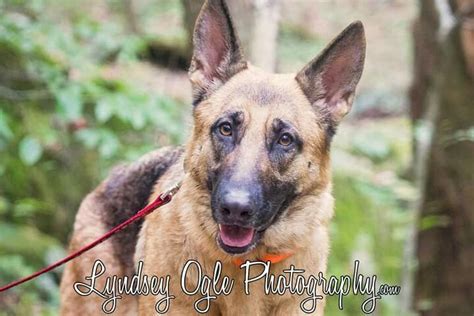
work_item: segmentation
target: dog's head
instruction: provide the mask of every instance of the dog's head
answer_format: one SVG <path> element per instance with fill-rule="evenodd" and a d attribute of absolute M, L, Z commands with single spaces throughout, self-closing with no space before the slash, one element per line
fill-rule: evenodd
<path fill-rule="evenodd" d="M 208 0 L 204 5 L 196 23 L 194 35 L 194 53 L 189 74 L 193 87 L 194 125 L 193 134 L 185 161 L 186 169 L 210 198 L 211 210 L 202 221 L 213 222 L 218 244 L 225 252 L 234 254 L 249 252 L 277 222 L 285 221 L 288 207 L 298 199 L 306 195 L 316 195 L 330 187 L 329 160 L 329 150 L 331 139 L 339 122 L 350 110 L 356 87 L 362 73 L 365 55 L 365 40 L 363 27 L 360 22 L 353 23 L 340 34 L 319 56 L 314 59 L 296 75 L 268 74 L 248 64 L 243 58 L 227 7 L 222 0 Z"/>

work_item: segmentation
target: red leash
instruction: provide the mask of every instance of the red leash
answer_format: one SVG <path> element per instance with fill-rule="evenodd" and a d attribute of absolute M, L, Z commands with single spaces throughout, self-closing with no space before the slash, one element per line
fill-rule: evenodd
<path fill-rule="evenodd" d="M 26 282 L 31 280 L 60 266 L 79 256 L 85 252 L 93 248 L 124 228 L 133 222 L 149 214 L 158 208 L 170 202 L 174 194 L 179 190 L 180 184 L 178 184 L 157 197 L 154 201 L 139 211 L 133 216 L 127 220 L 112 229 L 98 239 L 83 247 L 77 251 L 58 261 L 28 276 L 10 283 L 0 288 L 0 292 L 2 292 Z"/>

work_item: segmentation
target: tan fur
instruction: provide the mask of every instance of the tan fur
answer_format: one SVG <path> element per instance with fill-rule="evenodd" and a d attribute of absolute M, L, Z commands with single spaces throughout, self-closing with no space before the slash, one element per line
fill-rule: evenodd
<path fill-rule="evenodd" d="M 257 248 L 243 258 L 252 260 L 269 253 L 291 252 L 295 254 L 281 263 L 272 266 L 272 272 L 277 274 L 292 264 L 316 276 L 319 271 L 325 272 L 329 248 L 328 225 L 333 213 L 328 154 L 324 144 L 324 131 L 316 126 L 317 115 L 291 75 L 269 75 L 251 66 L 235 76 L 208 100 L 199 105 L 195 113 L 196 124 L 184 157 L 170 168 L 158 181 L 151 199 L 183 178 L 182 187 L 172 202 L 147 217 L 141 231 L 135 257 L 144 261 L 144 274 L 162 276 L 171 275 L 171 292 L 178 297 L 171 304 L 170 315 L 194 314 L 193 303 L 196 298 L 183 295 L 179 284 L 181 271 L 188 258 L 195 258 L 201 263 L 204 273 L 211 275 L 216 259 L 223 263 L 223 273 L 235 279 L 235 287 L 230 296 L 220 296 L 214 304 L 213 314 L 234 315 L 238 310 L 240 315 L 288 315 L 303 314 L 299 307 L 299 297 L 265 296 L 260 283 L 254 283 L 251 296 L 245 296 L 242 287 L 242 272 L 231 262 L 232 257 L 218 248 L 216 241 L 217 225 L 211 217 L 209 198 L 204 182 L 209 161 L 210 142 L 206 132 L 218 114 L 230 108 L 243 110 L 249 126 L 248 144 L 243 144 L 240 160 L 246 164 L 265 163 L 265 159 L 256 148 L 262 144 L 256 141 L 265 130 L 273 117 L 284 118 L 294 122 L 305 141 L 303 153 L 292 163 L 292 170 L 284 176 L 298 179 L 300 195 L 285 212 L 284 216 L 267 230 Z M 62 315 L 72 315 L 79 311 L 91 314 L 99 313 L 102 300 L 80 297 L 72 291 L 72 284 L 88 275 L 95 259 L 101 258 L 108 268 L 107 275 L 123 275 L 123 270 L 113 257 L 110 243 L 106 242 L 67 266 L 62 283 Z M 71 242 L 71 250 L 96 238 L 106 230 L 100 225 L 100 211 L 93 192 L 83 203 L 77 217 L 74 235 Z M 139 314 L 147 315 L 153 313 L 156 297 L 150 295 L 139 297 Z M 119 301 L 117 315 L 130 313 L 137 303 L 131 297 L 128 301 Z M 258 103 L 271 97 L 271 106 Z M 322 315 L 322 304 L 315 315 Z M 262 86 L 269 95 L 262 95 Z M 197 281 L 189 279 L 190 285 Z"/>
<path fill-rule="evenodd" d="M 121 276 L 125 275 L 126 268 L 118 264 L 117 259 L 114 253 L 111 241 L 109 240 L 97 246 L 83 255 L 78 259 L 67 264 L 61 282 L 60 290 L 61 294 L 61 302 L 60 315 L 97 315 L 101 314 L 101 307 L 103 300 L 96 296 L 80 297 L 73 289 L 73 284 L 79 281 L 83 281 L 85 276 L 89 275 L 96 258 L 102 260 L 107 268 L 107 275 L 114 275 Z M 102 210 L 96 198 L 97 192 L 101 190 L 100 186 L 96 191 L 90 194 L 84 199 L 78 212 L 74 226 L 74 233 L 70 243 L 69 251 L 72 252 L 77 250 L 86 244 L 92 242 L 107 231 L 103 224 Z M 137 303 L 135 297 L 126 297 L 120 303 L 120 307 L 114 315 L 125 315 L 136 314 Z M 105 278 L 100 278 L 96 288 L 103 288 Z"/>
<path fill-rule="evenodd" d="M 124 203 L 134 198 L 133 188 L 150 169 L 156 182 L 138 189 L 136 194 L 149 196 L 149 202 L 181 180 L 183 185 L 171 202 L 148 216 L 143 223 L 137 240 L 136 235 L 130 234 L 135 253 L 123 253 L 117 241 L 104 243 L 67 266 L 61 285 L 61 315 L 100 314 L 101 300 L 92 297 L 82 298 L 72 291 L 72 284 L 89 274 L 95 259 L 101 258 L 107 266 L 107 274 L 103 276 L 131 274 L 125 259 L 133 257 L 136 264 L 140 259 L 144 264 L 143 275 L 171 276 L 170 293 L 177 297 L 171 301 L 169 315 L 196 315 L 193 304 L 200 296 L 187 296 L 182 292 L 180 284 L 181 272 L 186 262 L 192 258 L 202 265 L 203 274 L 211 276 L 217 260 L 223 264 L 223 274 L 235 279 L 234 287 L 229 296 L 219 296 L 211 305 L 210 315 L 305 315 L 300 308 L 302 297 L 295 295 L 264 295 L 262 282 L 252 283 L 250 295 L 245 295 L 243 288 L 243 272 L 232 262 L 235 257 L 222 250 L 216 241 L 219 226 L 212 216 L 210 191 L 208 185 L 210 171 L 232 164 L 233 177 L 239 178 L 254 171 L 256 166 L 263 182 L 275 181 L 294 184 L 295 196 L 279 216 L 265 231 L 255 247 L 238 258 L 256 260 L 268 254 L 293 253 L 291 257 L 273 265 L 270 273 L 279 274 L 292 265 L 316 276 L 320 272 L 325 273 L 329 251 L 329 224 L 333 214 L 329 149 L 330 140 L 338 122 L 350 108 L 356 85 L 362 72 L 365 47 L 362 24 L 358 22 L 348 27 L 319 58 L 314 60 L 297 75 L 268 74 L 242 60 L 225 4 L 219 0 L 207 0 L 198 20 L 194 38 L 195 50 L 190 74 L 195 95 L 194 122 L 193 132 L 183 154 L 165 149 L 154 153 L 156 166 L 139 162 L 135 167 L 122 170 L 117 179 L 133 179 L 122 184 L 113 177 L 108 179 L 84 200 L 77 216 L 71 246 L 71 251 L 98 237 L 108 229 L 106 218 L 113 215 L 107 202 L 111 197 L 105 193 L 110 186 L 117 190 Z M 304 144 L 282 170 L 269 157 L 266 139 L 271 133 L 275 119 L 290 122 Z M 244 133 L 233 150 L 222 159 L 217 159 L 210 133 L 211 128 L 220 117 L 230 111 L 243 113 L 241 128 Z M 116 315 L 156 315 L 155 306 L 160 297 L 149 295 L 127 298 L 119 302 Z M 185 282 L 189 285 L 197 285 L 197 274 L 190 273 Z M 229 50 L 220 55 L 211 52 L 215 42 L 220 49 Z M 317 315 L 324 315 L 324 300 L 318 302 Z M 209 42 L 208 33 L 214 41 Z M 222 55 L 222 60 L 215 59 Z"/>
<path fill-rule="evenodd" d="M 176 155 L 177 150 L 166 147 L 147 154 L 133 165 L 128 167 L 118 167 L 113 171 L 113 175 L 108 178 L 83 200 L 76 216 L 73 233 L 69 247 L 69 252 L 76 251 L 85 245 L 94 241 L 104 234 L 110 229 L 105 214 L 110 213 L 109 206 L 110 194 L 107 196 L 108 184 L 116 185 L 117 180 L 114 176 L 123 177 L 129 172 L 140 181 L 140 176 L 145 172 L 149 171 L 148 165 L 154 166 L 167 160 Z M 61 298 L 60 315 L 98 315 L 103 314 L 101 311 L 102 299 L 94 295 L 83 297 L 74 292 L 73 287 L 74 282 L 84 282 L 84 278 L 90 274 L 95 260 L 99 259 L 106 265 L 107 273 L 99 279 L 96 288 L 103 289 L 106 276 L 116 275 L 120 277 L 131 274 L 130 267 L 119 259 L 119 254 L 113 244 L 118 235 L 100 244 L 66 265 L 60 286 Z M 114 315 L 131 315 L 136 314 L 137 306 L 137 301 L 135 297 L 125 297 L 118 302 L 118 307 Z M 127 200 L 130 188 L 124 183 L 118 190 L 118 196 L 123 195 Z M 126 233 L 124 229 L 120 234 Z"/>
<path fill-rule="evenodd" d="M 175 276 L 171 292 L 178 295 L 171 308 L 172 315 L 193 314 L 193 302 L 198 298 L 185 296 L 180 289 L 179 276 L 182 268 L 189 258 L 197 258 L 206 274 L 211 275 L 216 259 L 224 263 L 224 273 L 236 279 L 236 287 L 228 297 L 218 297 L 214 311 L 216 315 L 288 315 L 305 314 L 300 310 L 298 297 L 283 297 L 265 296 L 260 283 L 249 297 L 242 290 L 243 274 L 231 261 L 233 257 L 220 250 L 216 242 L 217 225 L 211 216 L 208 193 L 203 182 L 209 162 L 210 142 L 207 137 L 207 131 L 217 115 L 229 109 L 242 109 L 248 121 L 252 120 L 246 139 L 249 143 L 240 145 L 245 149 L 238 158 L 246 164 L 266 163 L 265 158 L 257 155 L 259 151 L 254 149 L 262 145 L 261 136 L 273 117 L 286 118 L 294 122 L 307 144 L 297 161 L 293 162 L 293 169 L 289 176 L 298 179 L 301 198 L 296 199 L 279 221 L 269 227 L 257 248 L 243 258 L 252 260 L 269 253 L 295 252 L 293 256 L 273 266 L 272 273 L 279 273 L 292 264 L 315 275 L 320 271 L 325 272 L 329 248 L 328 225 L 333 213 L 333 202 L 329 177 L 328 157 L 322 155 L 323 133 L 314 123 L 318 118 L 291 75 L 269 75 L 252 67 L 237 75 L 212 97 L 196 109 L 195 118 L 200 124 L 194 130 L 185 155 L 186 171 L 181 164 L 176 164 L 155 187 L 155 195 L 184 177 L 183 185 L 173 202 L 147 218 L 138 243 L 143 243 L 142 253 L 137 256 L 144 259 L 146 274 Z M 144 316 L 154 309 L 155 298 L 150 296 L 139 298 L 139 309 Z M 262 85 L 275 94 L 271 107 L 258 104 Z M 319 306 L 317 315 L 322 315 L 323 306 Z M 189 280 L 190 284 L 195 284 L 196 280 Z M 308 170 L 309 160 L 313 167 Z"/>

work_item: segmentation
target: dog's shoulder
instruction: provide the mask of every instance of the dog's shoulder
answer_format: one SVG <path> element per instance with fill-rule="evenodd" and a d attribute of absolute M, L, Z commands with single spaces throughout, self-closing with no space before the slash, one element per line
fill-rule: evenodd
<path fill-rule="evenodd" d="M 121 208 L 122 209 L 129 209 L 133 212 L 139 210 L 134 208 L 141 208 L 145 206 L 152 191 L 155 183 L 170 167 L 178 161 L 183 152 L 183 148 L 179 147 L 166 147 L 153 151 L 145 155 L 135 162 L 128 164 L 119 165 L 113 168 L 109 176 L 99 187 L 97 191 L 97 198 L 109 207 L 113 209 Z"/>
<path fill-rule="evenodd" d="M 146 206 L 152 193 L 155 184 L 166 172 L 170 167 L 179 161 L 184 149 L 180 147 L 165 147 L 160 149 L 153 151 L 145 155 L 135 162 L 118 166 L 113 169 L 110 174 L 92 194 L 94 201 L 100 214 L 97 214 L 107 230 L 123 222 L 132 216 L 139 210 Z M 130 225 L 111 238 L 115 253 L 121 264 L 128 268 L 133 267 L 133 254 L 134 254 L 139 231 L 144 220 L 140 219 Z"/>

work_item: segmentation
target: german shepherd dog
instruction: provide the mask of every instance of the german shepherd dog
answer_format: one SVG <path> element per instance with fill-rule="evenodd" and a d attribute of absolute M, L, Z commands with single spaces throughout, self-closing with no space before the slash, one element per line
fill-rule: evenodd
<path fill-rule="evenodd" d="M 99 315 L 104 298 L 94 295 L 83 297 L 74 292 L 73 284 L 89 275 L 96 259 L 100 259 L 108 269 L 97 281 L 96 288 L 103 288 L 106 276 L 122 276 L 135 274 L 136 263 L 143 260 L 143 275 L 170 276 L 170 293 L 174 294 L 168 313 L 172 315 L 197 315 L 194 304 L 203 294 L 186 295 L 180 285 L 183 266 L 191 259 L 198 261 L 202 268 L 202 275 L 212 276 L 217 260 L 222 264 L 222 273 L 235 280 L 231 294 L 218 296 L 211 304 L 209 315 L 295 315 L 304 314 L 300 307 L 301 297 L 297 295 L 266 295 L 263 290 L 263 279 L 252 284 L 251 295 L 244 294 L 244 273 L 236 262 L 255 261 L 273 256 L 279 258 L 271 264 L 270 273 L 277 275 L 292 265 L 308 274 L 325 273 L 329 249 L 328 226 L 333 215 L 333 198 L 331 194 L 330 145 L 338 124 L 351 108 L 356 88 L 363 70 L 366 45 L 362 22 L 352 23 L 316 57 L 297 74 L 269 74 L 251 65 L 243 58 L 227 6 L 223 0 L 208 0 L 204 5 L 197 20 L 193 37 L 194 50 L 189 74 L 193 91 L 193 131 L 185 148 L 162 148 L 127 166 L 117 167 L 106 180 L 84 199 L 77 214 L 70 246 L 71 252 L 93 240 L 132 215 L 168 188 L 181 181 L 181 188 L 171 202 L 66 266 L 61 285 L 61 315 Z M 143 296 L 123 295 L 114 314 L 123 315 L 156 315 L 155 305 L 160 297 L 152 295 Z M 198 273 L 195 269 L 186 275 L 185 282 L 192 288 L 198 284 Z M 318 304 L 315 315 L 324 315 L 323 299 Z"/>

